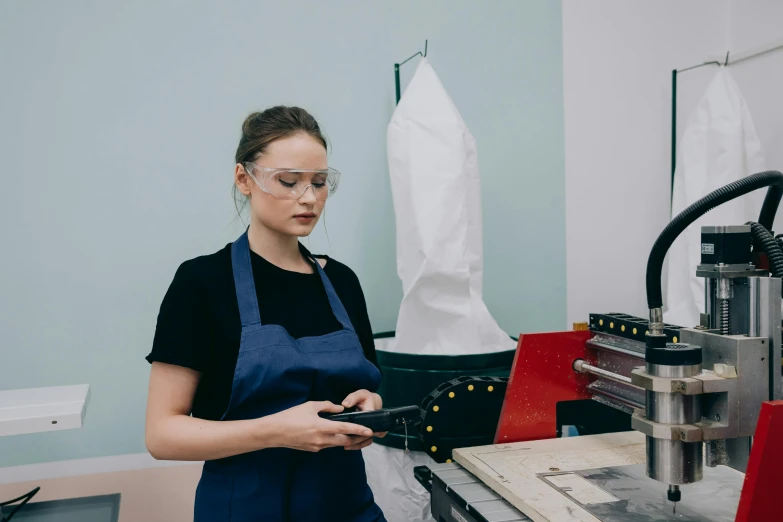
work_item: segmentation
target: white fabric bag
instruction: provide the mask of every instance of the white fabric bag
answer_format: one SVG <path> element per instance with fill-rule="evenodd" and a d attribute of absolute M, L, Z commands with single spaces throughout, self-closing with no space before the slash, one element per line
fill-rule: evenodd
<path fill-rule="evenodd" d="M 710 192 L 746 176 L 765 170 L 763 151 L 747 105 L 728 69 L 721 67 L 688 122 L 682 139 L 678 161 L 675 172 L 672 211 L 672 218 Z M 765 191 L 759 190 L 711 210 L 687 228 L 673 244 L 668 254 L 668 270 L 665 321 L 679 326 L 692 327 L 699 324 L 699 315 L 704 312 L 704 279 L 695 275 L 701 257 L 700 246 L 701 227 L 717 225 L 741 225 L 749 221 L 757 221 Z"/>
<path fill-rule="evenodd" d="M 427 59 L 422 58 L 388 126 L 387 149 L 396 226 L 398 275 L 402 281 L 404 294 L 397 322 L 395 342 L 389 347 L 390 351 L 419 354 L 452 355 L 495 352 L 515 349 L 515 342 L 497 325 L 482 300 L 482 234 L 479 168 L 475 141 Z"/>
<path fill-rule="evenodd" d="M 368 483 L 373 493 L 376 502 L 383 512 L 388 522 L 427 522 L 432 521 L 430 494 L 415 478 L 413 469 L 418 466 L 425 465 L 431 466 L 437 463 L 424 452 L 407 451 L 380 445 L 375 443 L 362 450 L 367 474 Z"/>

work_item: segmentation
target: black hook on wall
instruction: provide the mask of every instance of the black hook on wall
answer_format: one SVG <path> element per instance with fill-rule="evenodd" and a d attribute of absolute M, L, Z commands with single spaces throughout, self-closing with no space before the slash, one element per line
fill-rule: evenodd
<path fill-rule="evenodd" d="M 395 77 L 396 97 L 396 103 L 398 104 L 400 100 L 401 96 L 400 81 L 400 76 L 399 71 L 400 67 L 415 57 L 418 56 L 426 57 L 427 55 L 428 40 L 425 40 L 425 48 L 423 53 L 420 51 L 414 54 L 400 63 L 395 63 L 394 66 Z"/>

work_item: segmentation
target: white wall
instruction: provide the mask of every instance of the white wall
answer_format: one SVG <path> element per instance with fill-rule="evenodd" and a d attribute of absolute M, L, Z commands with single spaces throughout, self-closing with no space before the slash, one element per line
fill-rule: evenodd
<path fill-rule="evenodd" d="M 585 320 L 590 312 L 621 312 L 647 317 L 645 274 L 650 247 L 670 218 L 671 70 L 701 63 L 707 57 L 730 48 L 738 52 L 783 36 L 783 3 L 771 0 L 717 2 L 709 0 L 692 1 L 627 2 L 620 0 L 563 0 L 567 268 L 568 288 L 567 323 Z M 783 103 L 783 51 L 733 66 L 732 71 L 748 102 L 767 153 L 768 167 L 783 171 Z M 678 136 L 714 73 L 713 66 L 678 75 Z"/>
<path fill-rule="evenodd" d="M 723 47 L 723 35 L 713 29 L 723 24 L 723 13 L 712 0 L 648 2 L 629 2 L 621 0 L 564 0 L 563 5 L 564 91 L 566 186 L 566 236 L 567 240 L 568 322 L 585 321 L 590 312 L 623 312 L 646 317 L 645 267 L 652 242 L 668 221 L 670 204 L 670 123 L 671 69 L 701 61 L 705 55 Z M 681 85 L 681 92 L 686 99 L 688 90 Z M 700 72 L 694 72 L 690 80 L 698 79 Z"/>
<path fill-rule="evenodd" d="M 783 48 L 736 64 L 731 66 L 731 71 L 740 88 L 752 114 L 755 127 L 763 146 L 768 169 L 783 171 Z M 783 3 L 779 0 L 733 0 L 730 6 L 728 29 L 729 50 L 740 52 L 762 46 L 774 41 L 783 41 Z M 776 233 L 783 233 L 783 213 L 779 213 L 776 222 Z"/>

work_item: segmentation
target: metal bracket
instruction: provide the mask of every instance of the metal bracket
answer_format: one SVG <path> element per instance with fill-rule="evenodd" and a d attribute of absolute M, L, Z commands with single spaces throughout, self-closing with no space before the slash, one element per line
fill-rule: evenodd
<path fill-rule="evenodd" d="M 648 420 L 642 412 L 638 411 L 632 415 L 632 428 L 646 435 L 657 439 L 674 440 L 679 440 L 685 442 L 698 442 L 703 440 L 703 433 L 701 429 L 694 425 L 677 425 L 661 424 Z"/>
<path fill-rule="evenodd" d="M 697 266 L 696 273 L 697 277 L 719 278 L 735 278 L 758 277 L 767 277 L 769 274 L 768 270 L 758 269 L 752 264 L 715 265 L 702 264 Z"/>
<path fill-rule="evenodd" d="M 750 337 L 742 335 L 720 335 L 710 332 L 681 329 L 682 342 L 702 346 L 704 368 L 714 368 L 714 372 L 704 371 L 698 376 L 702 383 L 702 415 L 711 421 L 724 422 L 737 427 L 736 437 L 752 436 L 755 431 L 761 403 L 768 399 L 769 381 L 769 347 L 771 340 L 766 337 Z"/>
<path fill-rule="evenodd" d="M 679 393 L 683 395 L 694 395 L 727 392 L 736 386 L 728 381 L 736 379 L 736 371 L 733 367 L 726 365 L 721 365 L 721 374 L 734 377 L 720 377 L 712 371 L 707 370 L 698 375 L 691 378 L 668 378 L 652 376 L 646 372 L 644 367 L 638 367 L 631 371 L 631 384 L 649 391 L 665 393 Z"/>
<path fill-rule="evenodd" d="M 706 419 L 694 424 L 673 425 L 656 423 L 647 419 L 642 411 L 636 411 L 632 416 L 632 428 L 646 435 L 657 439 L 674 440 L 685 442 L 698 442 L 712 440 L 732 438 L 736 437 L 737 427 L 725 423 L 713 421 Z"/>
<path fill-rule="evenodd" d="M 666 378 L 653 376 L 647 373 L 644 367 L 638 367 L 631 371 L 631 383 L 634 385 L 649 391 L 665 393 L 680 393 L 684 395 L 697 395 L 703 393 L 703 388 L 702 381 L 695 378 Z"/>
<path fill-rule="evenodd" d="M 739 437 L 740 428 L 739 417 L 736 402 L 738 378 L 736 368 L 732 365 L 721 363 L 714 366 L 719 375 L 709 369 L 692 378 L 665 378 L 652 376 L 646 373 L 644 367 L 636 367 L 631 374 L 632 383 L 649 391 L 667 393 L 679 393 L 683 395 L 702 395 L 702 418 L 698 423 L 677 425 L 657 423 L 647 419 L 643 410 L 636 410 L 632 417 L 632 428 L 656 439 L 677 440 L 685 442 L 695 442 Z"/>

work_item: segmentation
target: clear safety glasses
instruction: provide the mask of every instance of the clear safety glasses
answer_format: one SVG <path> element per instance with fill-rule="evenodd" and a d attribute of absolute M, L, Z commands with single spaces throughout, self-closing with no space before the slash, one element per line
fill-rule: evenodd
<path fill-rule="evenodd" d="M 244 166 L 249 175 L 262 190 L 279 199 L 300 199 L 307 189 L 311 188 L 316 199 L 323 201 L 336 192 L 340 177 L 340 172 L 332 168 L 321 170 L 291 169 L 262 167 L 246 161 Z"/>

